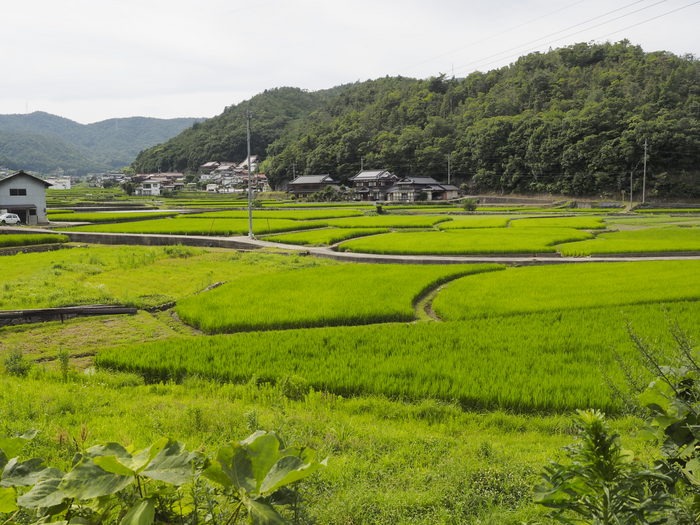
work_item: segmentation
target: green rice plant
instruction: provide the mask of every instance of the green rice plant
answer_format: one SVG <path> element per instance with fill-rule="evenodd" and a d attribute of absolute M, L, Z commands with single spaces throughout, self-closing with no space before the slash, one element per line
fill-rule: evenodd
<path fill-rule="evenodd" d="M 509 268 L 497 274 L 474 275 L 450 282 L 433 301 L 433 309 L 445 320 L 458 320 L 545 311 L 561 311 L 606 306 L 692 300 L 700 300 L 700 261 L 641 261 L 620 263 L 593 263 Z"/>
<path fill-rule="evenodd" d="M 357 209 L 327 208 L 310 209 L 306 208 L 304 209 L 257 209 L 253 211 L 254 219 L 260 218 L 271 219 L 287 219 L 301 221 L 362 216 L 363 212 Z M 187 215 L 192 218 L 212 219 L 213 218 L 248 218 L 248 210 L 230 210 L 226 211 L 206 212 Z"/>
<path fill-rule="evenodd" d="M 422 215 L 377 215 L 375 216 L 369 216 L 329 219 L 324 222 L 329 226 L 341 228 L 431 228 L 440 223 L 451 220 L 444 216 Z"/>
<path fill-rule="evenodd" d="M 493 212 L 497 213 L 510 212 L 539 213 L 557 211 L 554 208 L 537 206 L 521 205 L 478 205 L 476 212 Z"/>
<path fill-rule="evenodd" d="M 365 324 L 396 321 L 410 321 L 415 318 L 414 303 L 425 290 L 458 276 L 501 269 L 500 265 L 450 265 L 446 266 L 347 264 L 335 263 L 267 273 L 254 278 L 243 276 L 213 290 L 180 301 L 175 309 L 182 320 L 208 333 L 220 333 L 251 330 L 303 327 Z"/>
<path fill-rule="evenodd" d="M 177 216 L 179 212 L 151 211 L 115 212 L 79 212 L 63 213 L 65 212 L 55 213 L 53 211 L 48 214 L 49 221 L 73 222 L 107 222 L 124 221 L 146 219 L 152 219 Z"/>
<path fill-rule="evenodd" d="M 281 209 L 288 208 L 297 208 L 301 209 L 306 208 L 348 208 L 366 211 L 375 209 L 374 203 L 347 202 L 343 201 L 335 202 L 325 202 L 321 203 L 317 202 L 289 201 L 284 202 L 271 202 L 263 206 L 266 207 L 277 208 Z"/>
<path fill-rule="evenodd" d="M 268 241 L 283 243 L 288 244 L 314 246 L 326 246 L 335 244 L 342 241 L 354 238 L 390 232 L 388 229 L 354 228 L 325 228 L 321 229 L 308 230 L 283 234 L 266 236 L 264 239 Z"/>
<path fill-rule="evenodd" d="M 463 211 L 463 207 L 457 204 L 453 205 L 437 204 L 428 203 L 422 204 L 396 204 L 389 202 L 385 202 L 383 205 L 384 209 L 389 212 L 396 211 L 400 211 L 403 213 L 419 213 L 423 214 L 446 213 L 451 213 Z"/>
<path fill-rule="evenodd" d="M 492 254 L 522 254 L 555 253 L 557 244 L 577 240 L 591 239 L 593 235 L 585 231 L 566 228 L 475 228 L 435 232 L 396 232 L 346 241 L 339 245 L 338 250 L 366 253 L 391 254 L 425 254 L 448 255 Z"/>
<path fill-rule="evenodd" d="M 159 219 L 113 224 L 102 224 L 65 228 L 70 231 L 88 231 L 114 233 L 133 233 L 156 234 L 189 235 L 243 235 L 248 233 L 249 228 L 248 219 L 240 218 L 223 218 L 199 219 L 190 217 L 180 216 L 175 218 Z M 326 225 L 324 223 L 305 221 L 299 221 L 287 219 L 263 218 L 253 217 L 253 230 L 256 235 L 315 228 Z"/>
<path fill-rule="evenodd" d="M 0 291 L 0 308 L 15 309 L 102 303 L 108 304 L 123 303 L 141 307 L 157 306 L 194 294 L 215 283 L 237 278 L 245 278 L 290 268 L 327 263 L 314 258 L 290 257 L 259 253 L 243 253 L 220 250 L 208 250 L 179 246 L 154 247 L 138 246 L 89 246 L 51 252 L 19 254 L 4 258 L 3 281 Z"/>
<path fill-rule="evenodd" d="M 676 303 L 599 308 L 526 314 L 516 316 L 472 319 L 467 322 L 391 324 L 244 333 L 219 336 L 174 338 L 169 340 L 104 350 L 96 358 L 98 366 L 143 374 L 150 381 L 180 380 L 189 376 L 207 377 L 219 380 L 245 383 L 250 380 L 278 382 L 292 374 L 301 378 L 314 389 L 347 396 L 376 394 L 401 399 L 437 399 L 456 402 L 465 408 L 491 409 L 496 408 L 528 412 L 541 411 L 569 411 L 576 408 L 595 407 L 612 413 L 621 408 L 620 401 L 604 386 L 606 379 L 619 384 L 625 381 L 615 363 L 615 355 L 630 356 L 636 353 L 626 330 L 627 323 L 643 328 L 643 334 L 663 340 L 671 339 L 659 319 L 667 316 L 690 328 L 692 338 L 700 335 L 700 328 L 695 321 L 700 311 L 700 302 Z"/>
<path fill-rule="evenodd" d="M 451 220 L 438 224 L 438 229 L 443 230 L 478 228 L 503 228 L 507 226 L 512 217 L 503 215 L 450 215 Z"/>
<path fill-rule="evenodd" d="M 680 225 L 691 226 L 700 226 L 700 217 L 694 216 L 681 216 L 659 215 L 648 215 L 644 216 L 610 216 L 605 219 L 607 225 L 609 229 L 632 229 L 653 226 L 659 227 L 664 226 Z"/>
<path fill-rule="evenodd" d="M 126 443 L 131 451 L 145 448 L 166 435 L 182 443 L 189 449 L 212 455 L 228 442 L 251 433 L 249 422 L 256 428 L 274 428 L 292 444 L 305 444 L 319 451 L 320 457 L 330 456 L 323 473 L 303 481 L 302 521 L 331 524 L 367 522 L 369 513 L 376 524 L 405 523 L 431 525 L 453 521 L 496 520 L 504 525 L 513 525 L 536 518 L 536 510 L 526 495 L 513 502 L 518 487 L 531 488 L 538 468 L 572 439 L 566 430 L 571 417 L 560 415 L 522 415 L 509 412 L 464 412 L 454 403 L 431 399 L 412 403 L 375 396 L 345 398 L 311 390 L 301 401 L 288 400 L 277 386 L 263 383 L 225 384 L 193 378 L 178 384 L 172 382 L 146 385 L 132 374 L 98 372 L 76 375 L 67 384 L 55 373 L 34 374 L 22 379 L 0 374 L 0 411 L 5 417 L 3 433 L 15 435 L 31 427 L 40 431 L 25 453 L 46 459 L 48 464 L 67 472 L 75 452 L 106 442 Z M 627 418 L 613 421 L 618 430 L 629 436 L 636 422 Z M 487 459 L 478 455 L 478 446 L 488 440 L 493 454 Z M 200 414 L 202 428 L 192 425 L 191 413 Z"/>
<path fill-rule="evenodd" d="M 70 240 L 68 236 L 61 234 L 0 234 L 0 247 L 9 247 L 47 244 L 64 243 Z"/>
<path fill-rule="evenodd" d="M 634 209 L 634 213 L 651 214 L 661 213 L 666 214 L 700 214 L 700 208 L 696 207 L 673 208 L 671 207 L 649 208 L 643 208 L 639 207 Z"/>
<path fill-rule="evenodd" d="M 562 244 L 557 247 L 563 256 L 583 256 L 603 254 L 669 253 L 678 252 L 700 252 L 700 227 L 677 227 L 653 228 L 621 231 L 601 234 L 594 239 L 578 242 Z"/>
<path fill-rule="evenodd" d="M 563 217 L 552 216 L 550 217 L 540 217 L 518 218 L 513 219 L 509 225 L 516 228 L 562 228 L 585 229 L 604 229 L 606 225 L 602 217 L 581 216 Z"/>

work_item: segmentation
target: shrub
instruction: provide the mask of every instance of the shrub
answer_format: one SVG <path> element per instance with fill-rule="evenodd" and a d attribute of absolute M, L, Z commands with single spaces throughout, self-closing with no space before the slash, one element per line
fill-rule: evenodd
<path fill-rule="evenodd" d="M 464 210 L 468 212 L 472 212 L 476 211 L 478 203 L 478 199 L 471 198 L 467 198 L 462 201 L 462 203 Z"/>
<path fill-rule="evenodd" d="M 19 350 L 13 350 L 4 362 L 6 372 L 11 375 L 21 377 L 26 377 L 31 369 L 31 363 L 25 359 L 23 353 Z"/>
<path fill-rule="evenodd" d="M 578 411 L 577 423 L 581 433 L 580 442 L 567 449 L 568 464 L 551 463 L 542 474 L 543 482 L 535 488 L 535 501 L 554 510 L 551 516 L 561 523 L 594 523 L 603 525 L 625 523 L 665 523 L 664 515 L 671 509 L 671 500 L 668 488 L 672 479 L 657 470 L 648 469 L 637 461 L 629 451 L 623 449 L 617 434 L 612 433 L 603 414 L 597 410 Z"/>

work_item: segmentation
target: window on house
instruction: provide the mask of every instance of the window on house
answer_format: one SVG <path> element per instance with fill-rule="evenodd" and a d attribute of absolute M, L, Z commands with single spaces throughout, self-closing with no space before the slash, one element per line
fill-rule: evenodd
<path fill-rule="evenodd" d="M 10 188 L 10 196 L 26 196 L 27 192 L 26 188 Z"/>

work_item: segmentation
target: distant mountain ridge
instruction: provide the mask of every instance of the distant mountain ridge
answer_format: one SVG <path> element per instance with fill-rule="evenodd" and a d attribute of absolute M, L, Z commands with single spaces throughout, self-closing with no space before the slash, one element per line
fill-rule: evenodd
<path fill-rule="evenodd" d="M 43 112 L 35 112 L 28 114 L 0 115 L 0 165 L 12 169 L 20 169 L 48 173 L 61 169 L 68 175 L 83 175 L 87 173 L 119 169 L 132 163 L 141 151 L 166 141 L 204 119 L 192 118 L 161 119 L 140 117 L 110 119 L 86 125 L 58 116 Z"/>

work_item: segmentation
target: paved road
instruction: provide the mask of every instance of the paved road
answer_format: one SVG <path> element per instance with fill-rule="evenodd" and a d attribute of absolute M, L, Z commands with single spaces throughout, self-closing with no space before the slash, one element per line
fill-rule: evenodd
<path fill-rule="evenodd" d="M 337 252 L 327 247 L 314 247 L 291 245 L 276 243 L 241 236 L 233 238 L 240 244 L 246 244 L 263 248 L 275 248 L 288 250 L 331 259 L 360 262 L 423 264 L 453 264 L 476 263 L 498 263 L 516 265 L 531 265 L 600 262 L 626 262 L 644 260 L 700 260 L 700 254 L 654 254 L 635 256 L 562 257 L 557 254 L 539 254 L 528 256 L 522 255 L 488 256 L 444 256 L 422 255 L 386 255 L 345 252 Z"/>
<path fill-rule="evenodd" d="M 338 252 L 326 247 L 313 247 L 274 243 L 245 236 L 221 237 L 216 236 L 131 234 L 62 231 L 75 242 L 114 244 L 165 245 L 177 244 L 208 247 L 220 247 L 234 249 L 249 249 L 270 248 L 337 260 L 360 262 L 385 263 L 432 264 L 499 263 L 511 265 L 533 265 L 601 262 L 626 262 L 644 260 L 700 260 L 700 253 L 680 254 L 665 253 L 661 254 L 646 254 L 635 256 L 602 256 L 580 257 L 562 257 L 557 254 L 512 255 L 496 256 L 447 256 L 425 255 L 387 255 Z M 22 227 L 22 233 L 57 233 L 49 229 Z"/>

